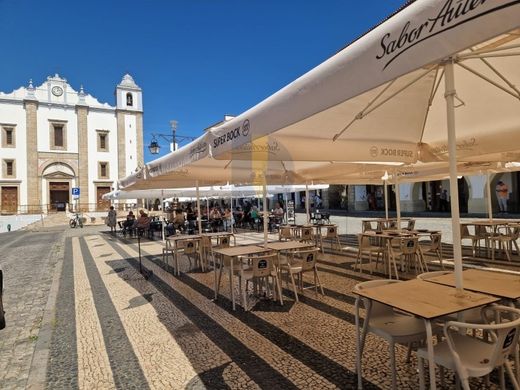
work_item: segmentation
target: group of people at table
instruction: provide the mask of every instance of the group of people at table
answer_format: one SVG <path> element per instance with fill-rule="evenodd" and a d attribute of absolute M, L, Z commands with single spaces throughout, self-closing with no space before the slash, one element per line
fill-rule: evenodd
<path fill-rule="evenodd" d="M 124 221 L 118 221 L 123 233 L 132 233 L 138 229 L 149 229 L 152 222 L 157 222 L 158 225 L 165 223 L 165 232 L 167 236 L 173 235 L 177 233 L 194 233 L 198 214 L 197 209 L 189 205 L 186 207 L 179 207 L 172 212 L 168 213 L 168 218 L 164 218 L 162 223 L 158 217 L 149 217 L 146 211 L 140 209 L 138 218 L 134 215 L 133 211 L 129 211 Z M 215 206 L 203 210 L 202 221 L 204 231 L 228 231 L 232 232 L 235 226 L 254 228 L 261 225 L 263 214 L 255 205 L 246 205 L 246 209 L 239 206 L 233 211 L 230 207 Z M 284 216 L 284 208 L 277 202 L 275 207 L 269 214 L 269 230 L 282 223 Z M 111 207 L 107 217 L 107 224 L 114 232 L 117 219 L 117 212 Z"/>

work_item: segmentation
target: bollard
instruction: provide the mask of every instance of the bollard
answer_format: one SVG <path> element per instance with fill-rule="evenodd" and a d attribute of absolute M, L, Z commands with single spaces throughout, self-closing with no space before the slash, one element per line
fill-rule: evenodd
<path fill-rule="evenodd" d="M 11 230 L 11 224 L 7 224 L 7 231 L 10 232 Z"/>

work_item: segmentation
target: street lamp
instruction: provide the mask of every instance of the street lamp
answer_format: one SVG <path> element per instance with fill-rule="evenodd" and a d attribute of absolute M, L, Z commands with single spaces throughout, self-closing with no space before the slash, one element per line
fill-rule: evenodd
<path fill-rule="evenodd" d="M 174 120 L 170 120 L 170 125 L 172 133 L 171 134 L 164 134 L 152 133 L 152 139 L 148 148 L 151 154 L 155 155 L 160 153 L 160 146 L 157 140 L 157 137 L 160 137 L 164 139 L 169 142 L 172 141 L 172 151 L 175 151 L 177 148 L 177 141 L 181 142 L 186 141 L 191 141 L 197 138 L 196 137 L 186 136 L 178 136 L 176 133 L 178 121 Z"/>

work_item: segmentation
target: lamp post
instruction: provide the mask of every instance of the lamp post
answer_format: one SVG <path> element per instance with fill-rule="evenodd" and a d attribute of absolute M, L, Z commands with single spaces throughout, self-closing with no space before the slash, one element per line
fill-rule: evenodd
<path fill-rule="evenodd" d="M 168 142 L 172 141 L 172 151 L 175 151 L 177 148 L 177 141 L 181 142 L 194 140 L 196 137 L 177 135 L 177 131 L 178 121 L 174 120 L 170 121 L 171 134 L 152 133 L 152 139 L 148 147 L 151 154 L 155 155 L 160 153 L 160 149 L 161 147 L 157 139 L 157 137 L 163 138 Z"/>

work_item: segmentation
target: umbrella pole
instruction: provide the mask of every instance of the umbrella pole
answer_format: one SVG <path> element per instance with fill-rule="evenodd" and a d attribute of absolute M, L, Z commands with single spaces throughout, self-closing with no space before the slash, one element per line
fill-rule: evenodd
<path fill-rule="evenodd" d="M 287 192 L 284 192 L 284 204 L 283 208 L 284 212 L 284 217 L 287 224 L 288 222 L 288 216 L 287 211 L 288 213 L 287 207 L 288 201 Z"/>
<path fill-rule="evenodd" d="M 487 177 L 486 187 L 487 199 L 487 203 L 488 217 L 490 222 L 492 222 L 493 218 L 492 210 L 491 191 L 491 185 L 490 174 L 488 171 L 486 175 Z"/>
<path fill-rule="evenodd" d="M 139 271 L 142 275 L 143 273 L 142 266 L 141 253 L 141 249 L 140 236 L 138 231 L 137 236 L 138 246 L 139 264 Z"/>
<path fill-rule="evenodd" d="M 395 191 L 396 203 L 397 223 L 397 228 L 401 230 L 401 217 L 400 198 L 400 190 L 399 179 L 396 171 L 395 176 Z"/>
<path fill-rule="evenodd" d="M 166 239 L 165 234 L 165 229 L 166 221 L 164 217 L 164 201 L 163 192 L 161 189 L 161 196 L 162 194 L 161 201 L 161 210 L 163 214 L 163 220 L 161 221 L 162 237 L 163 243 Z"/>
<path fill-rule="evenodd" d="M 306 209 L 307 223 L 310 223 L 310 203 L 309 194 L 308 185 L 306 182 L 305 189 L 305 205 Z"/>
<path fill-rule="evenodd" d="M 198 231 L 200 235 L 202 233 L 201 216 L 200 202 L 200 198 L 199 183 L 197 179 L 196 184 L 196 195 L 197 213 Z"/>
<path fill-rule="evenodd" d="M 384 180 L 384 194 L 385 212 L 385 217 L 388 221 L 388 199 L 387 186 L 387 182 L 388 181 Z"/>
<path fill-rule="evenodd" d="M 458 192 L 457 171 L 457 156 L 455 126 L 455 109 L 454 100 L 456 94 L 454 76 L 454 65 L 451 58 L 445 62 L 445 95 L 447 111 L 448 147 L 450 180 L 450 199 L 452 223 L 452 234 L 454 258 L 454 266 L 456 287 L 459 293 L 463 291 L 462 260 L 461 236 L 460 227 L 459 202 Z"/>
<path fill-rule="evenodd" d="M 264 244 L 267 244 L 268 240 L 268 226 L 269 214 L 267 204 L 267 193 L 266 184 L 263 184 L 263 219 L 264 239 Z"/>

